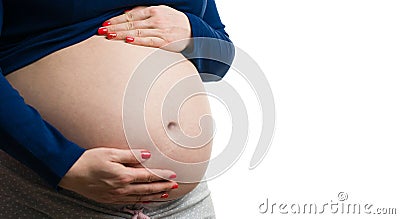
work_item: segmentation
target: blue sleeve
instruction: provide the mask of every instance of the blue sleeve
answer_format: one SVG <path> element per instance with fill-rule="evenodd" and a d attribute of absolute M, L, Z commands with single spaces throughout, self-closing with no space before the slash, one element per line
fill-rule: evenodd
<path fill-rule="evenodd" d="M 61 179 L 82 154 L 84 149 L 69 141 L 58 131 L 48 123 L 44 121 L 38 112 L 33 108 L 25 104 L 24 100 L 12 86 L 8 82 L 0 71 L 0 148 L 36 172 L 53 186 L 56 187 Z"/>
<path fill-rule="evenodd" d="M 191 60 L 196 67 L 204 81 L 218 81 L 224 76 L 229 69 L 235 54 L 235 48 L 230 39 L 228 34 L 225 31 L 225 27 L 222 23 L 214 0 L 205 0 L 206 3 L 203 18 L 190 13 L 185 13 L 190 21 L 192 32 L 193 41 L 192 42 L 192 46 L 184 50 L 182 54 L 186 57 Z M 217 39 L 219 40 L 207 40 L 207 38 Z M 200 57 L 202 58 L 195 58 Z"/>
<path fill-rule="evenodd" d="M 64 138 L 61 133 L 44 120 L 35 109 L 25 104 L 24 100 L 19 94 L 4 77 L 0 67 L 0 148 L 10 155 L 36 172 L 48 182 L 56 188 L 60 180 L 83 153 L 84 149 Z M 1 33 L 3 12 L 2 1 L 0 1 L 0 35 Z"/>

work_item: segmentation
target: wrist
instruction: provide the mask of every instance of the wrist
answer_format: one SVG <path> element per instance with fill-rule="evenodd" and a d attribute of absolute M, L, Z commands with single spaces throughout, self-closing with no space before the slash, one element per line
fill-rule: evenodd
<path fill-rule="evenodd" d="M 186 25 L 185 32 L 182 39 L 183 43 L 182 41 L 183 45 L 184 45 L 182 50 L 181 51 L 181 52 L 186 50 L 190 50 L 192 47 L 192 39 L 191 41 L 192 35 L 192 28 L 189 17 L 185 13 L 181 12 L 180 12 L 184 17 Z"/>

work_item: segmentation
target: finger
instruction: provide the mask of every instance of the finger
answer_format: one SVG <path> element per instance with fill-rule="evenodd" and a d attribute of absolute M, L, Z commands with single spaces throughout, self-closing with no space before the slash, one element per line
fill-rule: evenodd
<path fill-rule="evenodd" d="M 154 169 L 140 168 L 136 168 L 126 167 L 126 173 L 125 173 L 128 177 L 125 182 L 128 184 L 137 183 L 144 183 L 160 181 L 175 179 L 176 177 L 176 173 L 170 170 Z"/>
<path fill-rule="evenodd" d="M 109 33 L 114 32 L 127 31 L 137 29 L 148 29 L 153 28 L 153 22 L 151 22 L 151 19 L 144 19 L 146 20 L 130 21 L 125 21 L 125 22 L 107 26 L 108 27 L 105 27 Z"/>
<path fill-rule="evenodd" d="M 151 157 L 151 153 L 150 152 L 146 150 L 141 150 L 139 149 L 131 150 L 113 149 L 111 152 L 111 161 L 123 164 L 138 164 L 143 162 Z"/>
<path fill-rule="evenodd" d="M 146 183 L 134 184 L 130 184 L 124 187 L 115 189 L 113 194 L 120 195 L 146 195 L 155 194 L 163 192 L 167 192 L 173 189 L 176 189 L 180 186 L 175 182 L 167 181 L 169 182 L 160 182 Z"/>
<path fill-rule="evenodd" d="M 110 19 L 109 21 L 111 25 L 117 24 L 124 23 L 128 21 L 133 21 L 144 20 L 150 17 L 151 17 L 151 15 L 150 11 L 147 6 L 146 8 L 135 8 L 130 11 L 128 11 L 121 15 Z"/>
<path fill-rule="evenodd" d="M 120 197 L 119 197 L 117 201 L 113 202 L 115 204 L 132 204 L 138 202 L 158 201 L 165 201 L 165 199 L 169 197 L 168 193 L 164 192 L 160 192 L 162 193 L 158 193 L 149 195 L 131 195 Z"/>
<path fill-rule="evenodd" d="M 164 46 L 167 44 L 165 40 L 161 38 L 157 37 L 127 37 L 126 40 L 126 42 L 134 45 L 150 47 L 159 48 Z"/>
<path fill-rule="evenodd" d="M 162 32 L 158 29 L 136 29 L 134 30 L 117 32 L 109 33 L 108 32 L 107 37 L 108 39 L 123 40 L 127 38 L 128 37 L 136 38 L 139 37 L 157 37 L 161 38 L 162 36 Z"/>

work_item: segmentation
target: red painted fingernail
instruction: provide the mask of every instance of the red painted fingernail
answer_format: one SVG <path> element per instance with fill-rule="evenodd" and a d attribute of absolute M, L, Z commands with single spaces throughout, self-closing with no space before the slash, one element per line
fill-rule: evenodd
<path fill-rule="evenodd" d="M 173 174 L 168 178 L 173 179 L 177 177 L 177 175 L 175 174 Z"/>
<path fill-rule="evenodd" d="M 142 159 L 149 159 L 151 157 L 151 153 L 148 151 L 141 151 L 141 155 Z"/>
<path fill-rule="evenodd" d="M 106 35 L 108 33 L 108 29 L 105 27 L 100 27 L 98 30 L 98 34 L 101 35 Z"/>
<path fill-rule="evenodd" d="M 175 184 L 171 187 L 173 189 L 177 189 L 179 186 L 177 183 Z"/>
<path fill-rule="evenodd" d="M 112 39 L 117 37 L 117 33 L 108 33 L 107 36 L 108 39 Z"/>
<path fill-rule="evenodd" d="M 126 42 L 128 43 L 132 43 L 136 40 L 132 37 L 126 37 Z"/>
<path fill-rule="evenodd" d="M 106 21 L 104 22 L 103 22 L 102 26 L 105 27 L 106 26 L 110 26 L 111 24 L 111 22 L 110 21 Z"/>
<path fill-rule="evenodd" d="M 125 10 L 124 13 L 127 13 L 128 12 L 132 10 Z"/>
<path fill-rule="evenodd" d="M 170 196 L 166 193 L 165 193 L 161 195 L 162 196 L 160 197 L 165 199 L 169 197 Z"/>

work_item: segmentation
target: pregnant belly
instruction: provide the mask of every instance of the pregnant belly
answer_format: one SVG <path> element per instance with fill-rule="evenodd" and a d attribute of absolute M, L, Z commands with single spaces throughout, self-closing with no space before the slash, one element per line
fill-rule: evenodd
<path fill-rule="evenodd" d="M 204 174 L 211 151 L 211 141 L 197 140 L 196 136 L 206 133 L 212 133 L 212 122 L 203 122 L 202 117 L 211 113 L 206 95 L 193 95 L 204 89 L 194 66 L 187 60 L 170 67 L 159 75 L 138 73 L 134 71 L 143 59 L 155 50 L 151 48 L 140 47 L 114 41 L 109 41 L 96 36 L 87 40 L 49 55 L 38 61 L 8 75 L 7 79 L 20 93 L 28 104 L 37 109 L 44 118 L 64 134 L 67 138 L 81 146 L 88 149 L 96 147 L 110 147 L 124 149 L 134 148 L 147 149 L 152 152 L 152 157 L 142 165 L 152 168 L 171 169 L 177 173 L 177 181 L 181 183 L 179 189 L 171 191 L 169 199 L 175 199 L 187 193 L 195 187 Z M 131 76 L 133 80 L 143 78 L 152 79 L 154 83 L 148 93 L 142 91 L 149 87 L 136 82 L 134 86 L 127 86 Z M 165 101 L 170 90 L 174 90 L 174 94 L 184 93 L 189 94 L 184 102 Z M 131 118 L 139 118 L 136 114 L 143 115 L 145 123 L 133 120 L 123 121 L 124 112 L 136 113 Z M 188 77 L 192 79 L 183 86 L 176 86 L 176 84 Z M 125 92 L 129 89 L 133 96 L 124 97 Z M 181 144 L 189 139 L 194 139 L 186 146 Z M 181 56 L 181 54 L 170 53 L 171 56 Z M 131 127 L 124 131 L 124 126 Z M 143 99 L 147 100 L 143 106 Z M 138 77 L 134 74 L 143 74 Z"/>

